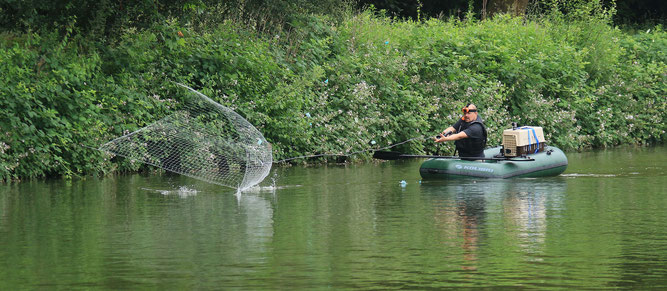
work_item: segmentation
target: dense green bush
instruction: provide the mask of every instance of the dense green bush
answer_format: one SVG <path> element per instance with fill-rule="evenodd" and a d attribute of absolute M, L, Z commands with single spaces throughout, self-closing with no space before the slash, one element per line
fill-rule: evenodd
<path fill-rule="evenodd" d="M 66 29 L 66 33 L 5 33 L 0 36 L 0 128 L 0 179 L 7 180 L 36 177 L 140 170 L 144 166 L 122 159 L 112 159 L 91 148 L 146 125 L 168 114 L 181 98 L 173 82 L 183 82 L 242 114 L 273 143 L 275 160 L 306 154 L 345 153 L 391 145 L 414 137 L 424 137 L 402 145 L 397 149 L 410 153 L 431 152 L 451 153 L 452 144 L 437 145 L 428 139 L 460 118 L 460 108 L 470 101 L 477 104 L 490 132 L 489 145 L 499 144 L 502 132 L 514 120 L 523 125 L 543 126 L 549 143 L 567 149 L 665 142 L 667 35 L 660 27 L 631 36 L 611 27 L 603 17 L 590 20 L 544 18 L 533 20 L 502 15 L 486 20 L 455 20 L 399 21 L 367 11 L 340 21 L 313 15 L 292 19 L 289 30 L 267 34 L 227 20 L 208 28 L 197 23 L 168 20 L 144 30 L 125 28 L 113 44 L 95 41 Z"/>

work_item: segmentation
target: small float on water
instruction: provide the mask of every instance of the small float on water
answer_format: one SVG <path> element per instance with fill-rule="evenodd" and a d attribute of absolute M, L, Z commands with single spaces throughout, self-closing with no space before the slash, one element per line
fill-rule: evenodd
<path fill-rule="evenodd" d="M 546 145 L 541 127 L 526 126 L 518 128 L 514 127 L 503 132 L 503 142 L 501 146 L 485 149 L 483 158 L 465 158 L 453 156 L 433 156 L 405 155 L 395 152 L 375 152 L 374 157 L 387 160 L 393 160 L 403 158 L 430 158 L 421 164 L 420 173 L 423 179 L 447 179 L 471 177 L 476 178 L 491 178 L 540 177 L 557 176 L 566 170 L 568 163 L 567 158 L 563 151 L 555 147 Z"/>

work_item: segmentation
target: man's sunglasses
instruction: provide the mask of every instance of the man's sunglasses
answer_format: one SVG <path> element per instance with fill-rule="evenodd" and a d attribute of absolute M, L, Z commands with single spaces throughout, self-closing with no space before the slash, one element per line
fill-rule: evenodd
<path fill-rule="evenodd" d="M 477 112 L 477 109 L 470 109 L 466 107 L 467 108 L 463 108 L 462 110 L 464 114 L 471 112 Z"/>

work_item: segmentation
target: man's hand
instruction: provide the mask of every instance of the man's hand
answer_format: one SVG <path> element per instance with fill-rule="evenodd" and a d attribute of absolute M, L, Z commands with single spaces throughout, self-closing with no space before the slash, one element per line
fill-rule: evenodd
<path fill-rule="evenodd" d="M 436 142 L 453 141 L 461 139 L 466 138 L 468 137 L 466 133 L 465 132 L 461 132 L 456 134 L 454 134 L 451 132 L 447 132 L 440 135 L 434 137 L 434 141 Z"/>
<path fill-rule="evenodd" d="M 450 131 L 444 131 L 441 134 L 435 137 L 434 136 L 434 141 L 437 142 L 442 142 L 448 140 L 445 138 L 449 136 L 453 133 Z"/>

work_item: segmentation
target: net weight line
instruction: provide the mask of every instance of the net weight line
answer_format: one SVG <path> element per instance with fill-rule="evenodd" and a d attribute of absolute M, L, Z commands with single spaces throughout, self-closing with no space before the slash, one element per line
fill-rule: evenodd
<path fill-rule="evenodd" d="M 417 140 L 424 140 L 431 137 L 418 136 L 395 144 L 379 148 L 371 148 L 345 153 L 326 153 L 293 157 L 273 162 L 272 146 L 256 128 L 240 115 L 188 86 L 178 83 L 174 83 L 185 90 L 180 92 L 184 94 L 182 107 L 169 115 L 133 132 L 115 138 L 96 149 L 134 161 L 140 162 L 207 182 L 242 190 L 249 188 L 260 183 L 269 173 L 273 163 L 283 163 L 294 160 L 329 156 L 334 157 L 348 157 L 367 152 L 374 152 L 388 149 Z"/>
<path fill-rule="evenodd" d="M 385 147 L 379 148 L 370 148 L 356 151 L 348 153 L 342 153 L 338 154 L 332 153 L 328 153 L 313 155 L 308 155 L 293 157 L 281 160 L 275 161 L 273 163 L 282 163 L 293 160 L 300 159 L 314 158 L 319 157 L 332 156 L 343 157 L 347 157 L 355 155 L 366 152 L 372 152 L 385 150 L 407 143 L 416 140 L 424 140 L 432 138 L 430 137 L 419 136 L 421 137 L 416 137 L 394 144 Z"/>

